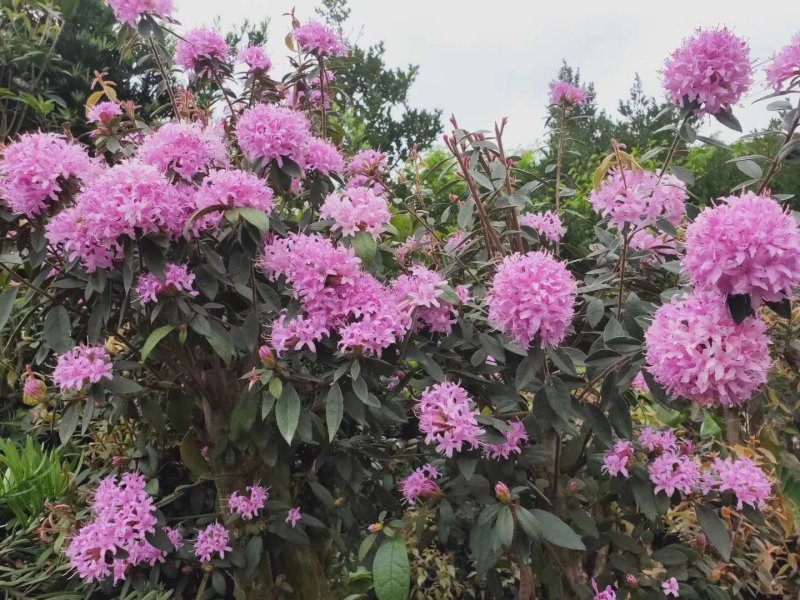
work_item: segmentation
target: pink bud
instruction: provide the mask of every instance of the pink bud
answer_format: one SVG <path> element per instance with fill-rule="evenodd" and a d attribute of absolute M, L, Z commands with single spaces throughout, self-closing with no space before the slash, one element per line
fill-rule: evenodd
<path fill-rule="evenodd" d="M 23 389 L 23 402 L 30 406 L 35 406 L 38 404 L 45 404 L 47 401 L 47 386 L 42 380 L 38 379 L 31 373 L 29 373 L 24 382 Z"/>
<path fill-rule="evenodd" d="M 497 482 L 495 486 L 495 492 L 496 496 L 501 502 L 506 503 L 511 503 L 511 496 L 510 491 L 508 487 L 505 483 L 501 482 Z"/>
<path fill-rule="evenodd" d="M 371 533 L 377 533 L 383 530 L 383 524 L 379 523 L 375 523 L 368 526 L 368 531 Z"/>
<path fill-rule="evenodd" d="M 625 579 L 628 586 L 637 586 L 638 584 L 638 579 L 635 575 L 631 574 L 627 574 Z"/>
<path fill-rule="evenodd" d="M 577 491 L 578 487 L 578 483 L 574 480 L 570 480 L 568 484 L 568 489 L 573 492 Z"/>
<path fill-rule="evenodd" d="M 276 366 L 276 360 L 275 355 L 273 351 L 270 347 L 266 345 L 262 345 L 259 349 L 258 353 L 261 361 L 264 366 L 271 369 Z"/>

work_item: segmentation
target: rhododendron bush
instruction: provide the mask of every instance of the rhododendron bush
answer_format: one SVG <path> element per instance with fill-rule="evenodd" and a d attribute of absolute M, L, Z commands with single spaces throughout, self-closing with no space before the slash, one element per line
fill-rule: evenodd
<path fill-rule="evenodd" d="M 504 145 L 505 119 L 491 133 L 467 131 L 455 122 L 444 140 L 458 184 L 449 186 L 451 206 L 438 211 L 418 151 L 404 165 L 391 165 L 381 149 L 349 147 L 344 138 L 335 73 L 347 67 L 348 45 L 324 23 L 291 19 L 289 74 L 275 74 L 271 57 L 260 47 L 233 48 L 212 29 L 173 33 L 173 1 L 108 1 L 125 33 L 153 51 L 171 98 L 158 121 L 144 122 L 100 73 L 86 112 L 95 129 L 86 141 L 62 132 L 31 132 L 6 141 L 1 160 L 0 342 L 3 373 L 16 387 L 5 408 L 35 441 L 75 458 L 68 492 L 37 507 L 37 566 L 72 597 L 110 598 L 164 592 L 175 598 L 598 598 L 767 598 L 797 592 L 795 460 L 784 458 L 786 423 L 765 418 L 766 407 L 782 404 L 770 375 L 793 342 L 792 305 L 800 280 L 800 227 L 785 198 L 771 195 L 770 182 L 785 161 L 797 158 L 799 66 L 796 37 L 763 72 L 755 71 L 745 39 L 726 29 L 698 30 L 665 60 L 665 93 L 674 106 L 667 145 L 643 157 L 615 142 L 598 165 L 590 195 L 597 237 L 587 249 L 561 244 L 568 226 L 562 201 L 573 192 L 559 161 L 550 180 L 521 186 L 517 160 Z M 735 129 L 734 108 L 755 79 L 768 79 L 784 127 L 781 151 L 726 198 L 697 198 L 674 158 L 680 143 L 697 143 L 696 127 L 712 117 Z M 585 88 L 556 81 L 549 88 L 559 159 L 569 149 L 573 112 L 588 100 Z M 43 580 L 19 579 L 17 596 L 37 597 Z M 168 73 L 172 62 L 184 72 L 177 88 Z M 441 573 L 454 580 L 443 593 Z"/>

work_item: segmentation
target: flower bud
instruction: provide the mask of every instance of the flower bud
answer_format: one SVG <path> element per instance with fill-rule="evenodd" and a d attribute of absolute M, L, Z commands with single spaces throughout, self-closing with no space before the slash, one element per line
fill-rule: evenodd
<path fill-rule="evenodd" d="M 26 376 L 23 388 L 23 402 L 29 406 L 35 406 L 38 404 L 47 404 L 48 392 L 46 384 L 31 373 Z"/>
<path fill-rule="evenodd" d="M 368 526 L 368 531 L 371 533 L 378 533 L 382 531 L 383 529 L 383 524 L 379 523 L 375 523 Z"/>
<path fill-rule="evenodd" d="M 704 552 L 708 545 L 708 541 L 706 535 L 702 533 L 697 535 L 695 541 L 695 545 L 699 552 Z"/>
<path fill-rule="evenodd" d="M 571 492 L 575 492 L 578 488 L 578 484 L 576 480 L 570 480 L 568 483 L 568 488 Z"/>
<path fill-rule="evenodd" d="M 347 501 L 345 497 L 340 497 L 335 500 L 335 506 L 340 507 L 345 505 Z"/>
<path fill-rule="evenodd" d="M 638 579 L 635 575 L 631 574 L 627 574 L 625 578 L 626 584 L 629 586 L 633 587 L 638 585 Z"/>
<path fill-rule="evenodd" d="M 509 504 L 511 503 L 511 495 L 510 491 L 508 487 L 505 483 L 501 482 L 497 482 L 495 486 L 495 493 L 498 500 L 504 503 Z"/>
<path fill-rule="evenodd" d="M 262 345 L 259 349 L 258 354 L 263 366 L 270 369 L 274 369 L 277 363 L 274 351 L 270 347 L 266 345 Z"/>

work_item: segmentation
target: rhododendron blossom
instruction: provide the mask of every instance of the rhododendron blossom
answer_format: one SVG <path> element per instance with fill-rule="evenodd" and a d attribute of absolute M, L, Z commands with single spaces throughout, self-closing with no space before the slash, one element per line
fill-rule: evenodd
<path fill-rule="evenodd" d="M 268 489 L 261 486 L 247 486 L 247 495 L 234 490 L 228 498 L 228 507 L 231 513 L 239 515 L 243 520 L 252 520 L 264 507 L 269 495 Z"/>
<path fill-rule="evenodd" d="M 140 276 L 136 290 L 139 301 L 144 305 L 157 302 L 159 299 L 176 296 L 181 292 L 193 297 L 199 294 L 193 287 L 195 275 L 189 272 L 186 265 L 168 264 L 165 269 L 165 277 L 162 281 L 155 274 L 149 273 Z"/>
<path fill-rule="evenodd" d="M 360 231 L 364 231 L 376 238 L 383 232 L 391 217 L 386 199 L 375 193 L 371 188 L 347 188 L 339 192 L 334 192 L 327 197 L 320 210 L 321 218 L 334 220 L 333 231 L 340 231 L 344 235 L 354 235 Z"/>
<path fill-rule="evenodd" d="M 294 507 L 289 510 L 285 522 L 288 523 L 293 529 L 297 523 L 301 520 L 302 514 L 300 508 Z"/>
<path fill-rule="evenodd" d="M 758 317 L 750 317 L 740 324 L 735 324 L 728 311 L 724 297 L 712 292 L 698 292 L 685 297 L 676 297 L 656 311 L 653 321 L 646 333 L 648 371 L 669 393 L 706 406 L 738 406 L 750 399 L 754 392 L 767 381 L 767 375 L 771 362 L 765 324 Z"/>
<path fill-rule="evenodd" d="M 292 31 L 292 36 L 302 51 L 319 57 L 336 56 L 344 56 L 348 54 L 349 50 L 336 33 L 330 28 L 316 21 L 311 21 L 297 27 Z"/>
<path fill-rule="evenodd" d="M 762 301 L 779 301 L 791 296 L 800 282 L 800 226 L 791 213 L 783 208 L 773 199 L 747 192 L 741 197 L 731 196 L 715 207 L 705 209 L 687 229 L 686 242 L 686 254 L 683 264 L 694 285 L 701 288 L 717 289 L 723 294 L 749 294 L 753 306 L 759 306 Z"/>
<path fill-rule="evenodd" d="M 485 431 L 477 425 L 478 411 L 466 390 L 457 384 L 446 382 L 428 387 L 421 395 L 417 408 L 419 415 L 419 430 L 426 435 L 425 440 L 426 444 L 436 444 L 437 451 L 448 457 L 452 457 L 455 452 L 461 452 L 466 444 L 475 449 L 479 444 L 479 438 Z"/>
<path fill-rule="evenodd" d="M 385 173 L 387 166 L 387 158 L 385 154 L 376 150 L 370 149 L 359 152 L 352 157 L 347 167 L 348 172 L 355 175 L 360 175 L 368 177 L 382 177 Z"/>
<path fill-rule="evenodd" d="M 485 443 L 483 446 L 485 457 L 491 460 L 508 460 L 512 454 L 520 455 L 522 451 L 522 446 L 529 440 L 528 435 L 524 425 L 520 420 L 515 422 L 510 422 L 508 430 L 504 433 L 505 441 L 497 444 Z"/>
<path fill-rule="evenodd" d="M 118 481 L 114 476 L 102 480 L 95 492 L 92 504 L 92 521 L 82 526 L 67 546 L 66 553 L 72 566 L 85 583 L 105 580 L 112 575 L 115 583 L 127 577 L 129 567 L 145 563 L 151 566 L 164 561 L 165 553 L 151 545 L 145 538 L 156 531 L 156 510 L 151 497 L 145 490 L 146 481 L 140 474 L 126 474 Z"/>
<path fill-rule="evenodd" d="M 40 215 L 50 206 L 57 202 L 66 183 L 71 180 L 87 182 L 101 174 L 102 168 L 98 162 L 90 158 L 84 148 L 68 141 L 60 135 L 46 133 L 24 134 L 3 149 L 0 164 L 0 197 L 14 213 L 23 214 L 30 218 Z"/>
<path fill-rule="evenodd" d="M 308 171 L 315 171 L 325 175 L 329 175 L 333 173 L 340 174 L 344 171 L 344 158 L 336 147 L 327 141 L 315 138 L 311 138 L 306 149 L 302 166 Z"/>
<path fill-rule="evenodd" d="M 655 224 L 659 219 L 664 219 L 677 226 L 686 213 L 685 204 L 688 196 L 684 184 L 672 175 L 666 174 L 659 179 L 659 175 L 650 171 L 613 169 L 601 185 L 600 190 L 593 190 L 590 196 L 590 201 L 595 211 L 607 218 L 614 227 L 621 230 L 627 225 L 638 227 Z"/>
<path fill-rule="evenodd" d="M 238 54 L 237 61 L 248 67 L 248 75 L 252 76 L 264 74 L 272 68 L 272 63 L 263 47 L 256 46 L 250 46 Z"/>
<path fill-rule="evenodd" d="M 455 307 L 443 298 L 444 292 L 447 282 L 438 273 L 421 265 L 416 265 L 411 268 L 411 275 L 400 275 L 392 284 L 398 307 L 404 314 L 407 321 L 407 327 L 416 331 L 427 329 L 435 333 L 449 334 L 456 319 L 457 311 Z M 453 291 L 461 303 L 468 301 L 469 294 L 464 286 L 459 286 Z"/>
<path fill-rule="evenodd" d="M 691 106 L 697 115 L 716 114 L 729 109 L 733 105 L 737 104 L 742 96 L 748 91 L 752 80 L 751 73 L 751 64 L 748 44 L 726 28 L 706 30 L 698 29 L 694 36 L 690 38 L 667 59 L 664 71 L 664 85 L 668 99 L 679 107 Z"/>
<path fill-rule="evenodd" d="M 177 42 L 175 57 L 176 63 L 184 69 L 205 77 L 212 75 L 216 63 L 225 63 L 229 56 L 230 49 L 224 38 L 215 32 L 208 29 L 194 29 L 186 34 Z"/>
<path fill-rule="evenodd" d="M 545 237 L 545 239 L 551 242 L 557 242 L 561 240 L 565 232 L 565 229 L 559 217 L 551 211 L 547 211 L 542 213 L 526 214 L 521 215 L 519 219 L 519 224 L 533 229 Z"/>
<path fill-rule="evenodd" d="M 673 451 L 677 450 L 678 444 L 677 436 L 673 430 L 666 430 L 660 431 L 646 426 L 640 433 L 640 442 L 645 451 L 662 453 L 666 451 Z"/>
<path fill-rule="evenodd" d="M 65 353 L 58 356 L 57 363 L 52 375 L 54 383 L 59 386 L 62 392 L 73 390 L 77 391 L 89 384 L 95 384 L 104 379 L 110 380 L 113 376 L 109 353 L 103 346 L 88 346 L 80 345 Z"/>
<path fill-rule="evenodd" d="M 694 459 L 690 457 L 669 452 L 664 452 L 652 461 L 648 469 L 651 481 L 654 485 L 654 492 L 657 494 L 662 491 L 668 496 L 672 496 L 676 490 L 688 495 L 692 492 L 692 489 L 698 486 L 701 478 L 700 471 Z"/>
<path fill-rule="evenodd" d="M 200 562 L 210 562 L 215 555 L 220 559 L 224 559 L 226 553 L 230 552 L 232 548 L 229 544 L 229 533 L 227 529 L 224 525 L 215 522 L 209 525 L 204 529 L 199 531 L 194 546 L 195 554 Z"/>
<path fill-rule="evenodd" d="M 666 581 L 662 583 L 662 589 L 665 596 L 672 596 L 676 598 L 680 597 L 678 580 L 674 577 L 672 577 Z"/>
<path fill-rule="evenodd" d="M 719 458 L 715 459 L 707 484 L 721 493 L 729 491 L 736 495 L 738 509 L 742 510 L 745 503 L 752 507 L 762 509 L 766 507 L 767 501 L 771 495 L 771 484 L 763 471 L 750 458 L 742 458 L 734 460 L 729 457 L 724 460 Z"/>
<path fill-rule="evenodd" d="M 106 4 L 112 8 L 115 17 L 119 22 L 127 24 L 132 27 L 136 27 L 141 17 L 146 14 L 154 15 L 162 18 L 171 16 L 174 9 L 174 0 L 106 0 Z"/>
<path fill-rule="evenodd" d="M 549 101 L 551 105 L 580 106 L 586 104 L 588 100 L 588 95 L 585 89 L 574 85 L 567 81 L 555 81 L 550 83 L 550 92 Z"/>
<path fill-rule="evenodd" d="M 504 333 L 526 348 L 536 341 L 543 346 L 558 346 L 563 340 L 573 317 L 577 288 L 575 280 L 564 264 L 547 253 L 539 251 L 526 254 L 513 254 L 503 259 L 493 279 L 491 290 L 487 296 L 490 321 Z"/>
<path fill-rule="evenodd" d="M 197 175 L 208 172 L 211 168 L 227 166 L 228 160 L 226 147 L 218 129 L 210 126 L 205 128 L 196 123 L 168 123 L 155 132 L 146 137 L 138 149 L 137 156 L 142 162 L 153 166 L 163 173 L 172 172 L 189 181 Z"/>
<path fill-rule="evenodd" d="M 233 169 L 213 171 L 203 182 L 193 196 L 194 210 L 208 209 L 213 206 L 221 205 L 229 209 L 242 208 L 251 208 L 270 213 L 274 207 L 274 193 L 264 180 L 249 172 Z M 192 223 L 192 230 L 196 232 L 217 228 L 222 218 L 221 212 L 214 212 L 200 217 Z"/>
<path fill-rule="evenodd" d="M 436 481 L 440 477 L 440 473 L 436 468 L 429 464 L 418 468 L 400 482 L 400 486 L 405 499 L 411 506 L 416 505 L 417 500 L 433 497 L 440 495 L 441 491 Z"/>
<path fill-rule="evenodd" d="M 242 113 L 237 123 L 236 132 L 238 142 L 242 150 L 250 161 L 263 161 L 265 166 L 274 160 L 281 167 L 285 158 L 290 159 L 299 165 L 303 163 L 311 136 L 310 123 L 303 113 L 284 107 L 260 104 Z"/>
<path fill-rule="evenodd" d="M 122 109 L 118 103 L 105 101 L 96 103 L 88 110 L 87 117 L 88 121 L 97 123 L 106 124 L 110 123 L 114 118 L 123 114 Z"/>
<path fill-rule="evenodd" d="M 616 593 L 612 587 L 608 585 L 602 592 L 598 587 L 597 582 L 592 578 L 592 588 L 594 593 L 593 600 L 616 600 Z"/>
<path fill-rule="evenodd" d="M 613 447 L 605 452 L 603 460 L 602 472 L 607 473 L 613 477 L 619 476 L 630 477 L 628 469 L 632 465 L 634 452 L 633 446 L 628 440 L 620 440 L 615 443 Z"/>
<path fill-rule="evenodd" d="M 766 70 L 767 80 L 776 92 L 781 92 L 786 82 L 800 76 L 800 32 L 792 38 L 791 42 L 779 51 L 773 58 Z"/>

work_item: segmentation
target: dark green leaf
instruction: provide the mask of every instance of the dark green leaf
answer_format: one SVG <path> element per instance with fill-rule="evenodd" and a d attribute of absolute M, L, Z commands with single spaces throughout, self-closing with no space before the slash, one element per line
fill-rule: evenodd
<path fill-rule="evenodd" d="M 364 231 L 356 233 L 352 240 L 353 248 L 356 254 L 364 264 L 370 264 L 375 256 L 377 249 L 377 242 L 373 236 L 369 233 Z"/>
<path fill-rule="evenodd" d="M 699 524 L 707 536 L 710 543 L 717 549 L 724 560 L 726 561 L 730 560 L 733 547 L 730 535 L 727 527 L 725 523 L 717 514 L 715 510 L 705 505 L 697 504 L 695 510 Z"/>
<path fill-rule="evenodd" d="M 548 404 L 559 417 L 566 423 L 569 419 L 571 404 L 571 397 L 568 389 L 562 380 L 556 377 L 551 377 L 545 384 L 543 388 Z"/>
<path fill-rule="evenodd" d="M 727 296 L 727 303 L 731 316 L 736 324 L 742 323 L 746 318 L 755 314 L 751 304 L 751 300 L 749 294 L 744 294 L 736 295 L 732 294 Z"/>
<path fill-rule="evenodd" d="M 532 513 L 540 523 L 542 537 L 548 542 L 557 546 L 574 550 L 585 550 L 585 546 L 580 537 L 572 528 L 554 514 L 540 509 L 533 509 Z"/>
<path fill-rule="evenodd" d="M 80 405 L 77 403 L 73 403 L 67 407 L 62 416 L 58 428 L 60 441 L 62 445 L 65 445 L 73 435 L 77 427 L 80 413 Z"/>
<path fill-rule="evenodd" d="M 407 600 L 410 590 L 410 567 L 403 535 L 397 535 L 385 538 L 378 549 L 373 562 L 373 579 L 375 592 L 379 600 Z"/>
<path fill-rule="evenodd" d="M 277 401 L 275 411 L 278 428 L 287 443 L 291 445 L 292 440 L 296 431 L 299 420 L 301 408 L 301 401 L 294 387 L 290 384 L 285 384 L 281 394 Z"/>
<path fill-rule="evenodd" d="M 494 528 L 495 534 L 500 542 L 506 547 L 510 547 L 513 541 L 514 529 L 514 520 L 510 506 L 504 505 L 498 513 Z"/>
<path fill-rule="evenodd" d="M 773 311 L 779 316 L 786 319 L 790 319 L 792 314 L 792 310 L 791 301 L 788 297 L 778 302 L 774 302 L 766 301 L 765 304 Z"/>
<path fill-rule="evenodd" d="M 135 394 L 144 390 L 145 389 L 141 385 L 134 381 L 120 376 L 115 376 L 109 381 L 104 381 L 102 385 L 105 389 L 114 394 Z"/>
<path fill-rule="evenodd" d="M 537 518 L 528 510 L 523 507 L 517 507 L 516 512 L 517 521 L 525 533 L 531 540 L 536 541 L 540 540 L 542 536 L 541 525 Z"/>
<path fill-rule="evenodd" d="M 325 404 L 326 408 L 326 421 L 329 439 L 331 442 L 335 437 L 341 424 L 343 416 L 343 398 L 341 390 L 338 383 L 334 383 L 329 390 L 326 396 Z"/>
<path fill-rule="evenodd" d="M 141 350 L 141 361 L 144 363 L 149 355 L 162 339 L 168 335 L 174 328 L 172 325 L 165 325 L 153 331 L 148 337 Z"/>
<path fill-rule="evenodd" d="M 716 119 L 720 123 L 729 128 L 742 133 L 742 127 L 737 118 L 733 115 L 732 110 L 728 109 L 727 110 L 723 110 L 713 115 Z"/>
<path fill-rule="evenodd" d="M 63 353 L 69 351 L 73 346 L 73 342 L 70 337 L 71 329 L 71 324 L 68 313 L 65 307 L 61 305 L 56 305 L 46 315 L 43 326 L 43 334 L 45 342 L 57 353 Z"/>
<path fill-rule="evenodd" d="M 516 371 L 515 381 L 515 385 L 518 390 L 522 389 L 536 378 L 543 365 L 544 357 L 542 350 L 538 349 L 534 349 L 521 361 Z"/>
<path fill-rule="evenodd" d="M 9 319 L 18 291 L 18 287 L 9 287 L 0 294 L 0 329 L 1 331 Z"/>

